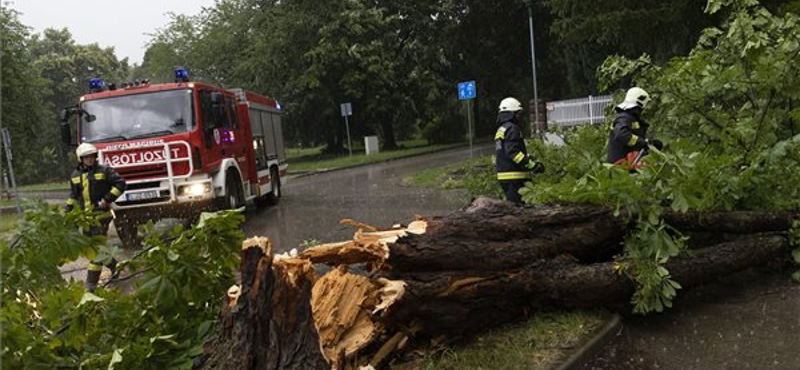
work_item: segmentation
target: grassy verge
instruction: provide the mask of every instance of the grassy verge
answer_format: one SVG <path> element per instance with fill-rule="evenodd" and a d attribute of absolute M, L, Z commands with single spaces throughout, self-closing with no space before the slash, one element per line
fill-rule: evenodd
<path fill-rule="evenodd" d="M 500 327 L 474 337 L 467 343 L 443 349 L 427 351 L 421 359 L 397 368 L 407 370 L 483 370 L 488 369 L 521 370 L 550 369 L 565 360 L 567 356 L 588 341 L 605 323 L 607 313 L 600 311 L 572 311 L 568 312 L 551 312 L 538 314 L 528 321 Z"/>
<path fill-rule="evenodd" d="M 412 186 L 433 187 L 443 189 L 464 189 L 468 191 L 472 197 L 482 195 L 499 198 L 503 195 L 495 179 L 495 171 L 492 156 L 484 156 L 447 166 L 434 168 L 419 172 L 402 180 L 404 184 Z"/>
<path fill-rule="evenodd" d="M 0 198 L 0 207 L 16 206 L 18 204 L 17 200 L 12 198 L 13 199 Z M 25 199 L 21 199 L 21 203 L 25 201 Z"/>
<path fill-rule="evenodd" d="M 456 147 L 465 145 L 464 143 L 448 144 L 427 145 L 424 140 L 416 140 L 400 143 L 404 148 L 390 151 L 385 151 L 367 156 L 355 146 L 353 156 L 345 155 L 332 155 L 320 154 L 318 147 L 316 154 L 292 157 L 288 159 L 290 172 L 295 173 L 302 173 L 312 171 L 321 171 L 366 164 L 382 162 L 389 160 L 422 154 Z"/>
<path fill-rule="evenodd" d="M 22 185 L 17 188 L 19 192 L 29 192 L 52 191 L 69 191 L 69 185 L 66 178 L 64 181 L 43 183 L 36 184 Z"/>

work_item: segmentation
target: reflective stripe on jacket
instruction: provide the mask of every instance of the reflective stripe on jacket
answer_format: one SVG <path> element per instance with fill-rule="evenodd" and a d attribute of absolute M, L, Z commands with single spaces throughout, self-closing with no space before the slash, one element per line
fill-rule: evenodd
<path fill-rule="evenodd" d="M 514 112 L 501 112 L 498 116 L 497 123 L 500 125 L 497 130 L 495 135 L 496 151 L 496 163 L 497 179 L 501 181 L 508 180 L 524 180 L 531 179 L 531 175 L 528 168 L 526 167 L 531 160 L 528 155 L 520 127 L 514 121 Z"/>
<path fill-rule="evenodd" d="M 612 128 L 609 134 L 607 145 L 607 163 L 615 163 L 626 158 L 629 153 L 643 149 L 646 145 L 647 140 L 646 136 L 649 125 L 640 117 L 641 109 L 637 107 L 632 109 L 624 110 L 617 108 L 617 113 L 614 119 Z"/>
<path fill-rule="evenodd" d="M 75 206 L 85 209 L 90 207 L 94 207 L 104 198 L 109 204 L 116 200 L 126 189 L 126 182 L 113 168 L 98 164 L 90 168 L 80 164 L 72 173 L 70 180 L 70 196 L 67 202 L 67 207 L 71 209 Z"/>

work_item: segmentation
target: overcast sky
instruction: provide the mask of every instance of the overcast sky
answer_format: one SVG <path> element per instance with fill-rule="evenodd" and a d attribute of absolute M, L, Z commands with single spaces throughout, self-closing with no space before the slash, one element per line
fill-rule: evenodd
<path fill-rule="evenodd" d="M 78 44 L 98 43 L 102 47 L 114 47 L 118 58 L 128 57 L 130 63 L 141 63 L 145 49 L 145 45 L 149 38 L 146 34 L 166 25 L 169 20 L 168 12 L 192 15 L 199 13 L 203 7 L 211 7 L 215 0 L 11 0 L 10 7 L 22 13 L 20 22 L 32 28 L 34 33 L 40 33 L 47 28 L 68 28 Z"/>

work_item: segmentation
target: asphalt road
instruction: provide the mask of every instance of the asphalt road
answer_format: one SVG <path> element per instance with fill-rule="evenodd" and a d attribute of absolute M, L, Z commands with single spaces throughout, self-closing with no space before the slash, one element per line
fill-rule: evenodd
<path fill-rule="evenodd" d="M 672 309 L 662 314 L 654 314 L 644 317 L 630 315 L 623 318 L 623 326 L 613 339 L 579 370 L 623 370 L 646 369 L 679 370 L 745 369 L 800 370 L 800 285 L 790 281 L 788 271 L 776 272 L 765 268 L 743 272 L 681 294 Z"/>
<path fill-rule="evenodd" d="M 313 175 L 289 180 L 283 187 L 283 196 L 278 205 L 260 209 L 247 208 L 247 220 L 243 227 L 248 237 L 263 236 L 271 239 L 276 251 L 281 252 L 297 248 L 305 241 L 335 242 L 350 239 L 356 230 L 339 224 L 340 219 L 350 218 L 373 226 L 390 226 L 394 224 L 406 224 L 414 219 L 415 215 L 434 216 L 447 214 L 467 205 L 470 197 L 463 191 L 446 191 L 400 185 L 403 178 L 426 169 L 463 161 L 470 157 L 469 149 L 462 148 L 382 163 Z M 476 146 L 475 155 L 492 153 L 494 147 L 490 145 Z"/>

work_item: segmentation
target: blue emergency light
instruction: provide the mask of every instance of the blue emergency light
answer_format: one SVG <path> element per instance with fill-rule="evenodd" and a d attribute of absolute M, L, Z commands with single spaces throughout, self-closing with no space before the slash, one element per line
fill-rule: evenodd
<path fill-rule="evenodd" d="M 276 106 L 277 110 L 282 110 L 282 107 L 280 103 L 276 100 Z"/>
<path fill-rule="evenodd" d="M 183 67 L 177 67 L 175 70 L 175 76 L 176 82 L 187 82 L 189 79 L 189 74 L 187 69 Z"/>
<path fill-rule="evenodd" d="M 102 79 L 98 78 L 91 78 L 89 82 L 90 88 L 93 91 L 98 91 L 103 89 L 104 85 L 104 83 Z"/>

